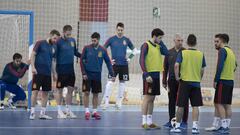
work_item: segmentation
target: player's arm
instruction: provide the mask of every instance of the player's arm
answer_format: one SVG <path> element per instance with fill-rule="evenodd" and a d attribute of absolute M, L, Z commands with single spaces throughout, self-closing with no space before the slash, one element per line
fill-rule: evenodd
<path fill-rule="evenodd" d="M 236 70 L 238 65 L 236 60 L 235 62 L 235 66 L 234 73 Z"/>
<path fill-rule="evenodd" d="M 80 58 L 80 65 L 83 79 L 86 80 L 87 80 L 87 76 L 85 68 L 86 59 L 87 53 L 86 55 L 87 51 L 87 49 L 85 46 L 82 51 L 82 54 Z"/>
<path fill-rule="evenodd" d="M 19 72 L 19 78 L 22 78 L 25 74 L 28 69 L 29 69 L 29 64 L 31 63 L 27 64 L 29 63 L 25 64 L 27 63 L 21 63 L 21 70 Z"/>
<path fill-rule="evenodd" d="M 114 75 L 114 73 L 111 61 L 109 56 L 106 50 L 104 48 L 104 52 L 103 57 L 108 69 L 109 73 L 109 76 L 110 74 L 112 78 Z"/>
<path fill-rule="evenodd" d="M 161 49 L 160 50 L 161 54 L 167 56 L 168 54 L 168 50 L 166 46 L 163 42 L 162 40 L 160 43 L 160 47 Z"/>
<path fill-rule="evenodd" d="M 145 61 L 148 50 L 148 47 L 146 43 L 145 43 L 141 46 L 140 59 L 139 60 L 140 66 L 142 70 L 143 74 L 143 75 L 146 79 L 149 75 L 146 69 L 146 65 Z"/>
<path fill-rule="evenodd" d="M 179 81 L 180 79 L 180 75 L 179 77 L 180 73 L 179 75 L 180 69 L 180 65 L 182 62 L 182 52 L 181 52 L 179 53 L 178 53 L 174 67 L 174 71 L 176 80 Z"/>
<path fill-rule="evenodd" d="M 53 80 L 56 81 L 57 81 L 57 76 L 58 78 L 56 70 L 56 65 L 57 51 L 57 47 L 56 45 L 53 49 L 55 50 L 53 54 L 52 64 L 52 68 L 51 71 L 52 69 Z"/>
<path fill-rule="evenodd" d="M 38 41 L 35 45 L 31 54 L 31 56 L 30 61 L 31 59 L 32 72 L 33 74 L 37 74 L 36 67 L 35 69 L 35 64 L 36 54 L 37 54 L 40 47 L 40 41 Z"/>
<path fill-rule="evenodd" d="M 74 55 L 79 58 L 81 57 L 81 54 L 78 50 L 77 46 L 76 45 L 76 41 L 74 39 Z"/>
<path fill-rule="evenodd" d="M 5 79 L 3 77 L 7 76 L 10 72 L 9 67 L 8 69 L 9 64 L 6 64 L 2 73 L 2 75 L 1 79 Z"/>
<path fill-rule="evenodd" d="M 204 70 L 206 66 L 205 56 L 203 55 L 202 65 L 201 72 L 201 78 L 202 78 L 204 74 Z"/>
<path fill-rule="evenodd" d="M 53 80 L 56 81 L 57 79 L 56 65 L 56 61 L 55 57 L 52 61 L 52 68 Z"/>
<path fill-rule="evenodd" d="M 16 71 L 11 65 L 12 64 L 7 64 L 4 69 L 3 74 L 5 74 L 9 73 L 14 76 L 18 78 L 22 78 L 27 70 L 28 69 L 28 65 L 24 63 L 21 63 L 20 67 L 20 71 Z"/>
<path fill-rule="evenodd" d="M 219 50 L 218 54 L 217 69 L 215 76 L 214 82 L 218 82 L 220 79 L 221 74 L 223 69 L 225 58 L 226 60 L 227 53 L 225 49 L 223 48 Z"/>
<path fill-rule="evenodd" d="M 164 68 L 162 81 L 163 87 L 166 88 L 167 86 L 167 77 L 169 69 L 168 58 L 168 56 L 165 56 L 163 66 Z"/>

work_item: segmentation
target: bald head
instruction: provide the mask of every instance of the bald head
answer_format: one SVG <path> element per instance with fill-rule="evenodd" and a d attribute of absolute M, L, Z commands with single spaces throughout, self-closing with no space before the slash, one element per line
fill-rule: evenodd
<path fill-rule="evenodd" d="M 173 46 L 177 49 L 180 49 L 182 46 L 183 42 L 183 38 L 181 34 L 177 33 L 176 35 L 175 33 L 174 40 L 173 38 L 175 45 Z"/>

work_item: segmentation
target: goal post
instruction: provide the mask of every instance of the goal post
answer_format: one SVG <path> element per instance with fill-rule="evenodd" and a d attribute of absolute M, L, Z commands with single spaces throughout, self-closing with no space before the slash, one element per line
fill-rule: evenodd
<path fill-rule="evenodd" d="M 16 25 L 26 25 L 27 23 L 28 34 L 27 38 L 28 36 L 27 43 L 25 45 L 27 44 L 28 46 L 28 56 L 30 59 L 31 52 L 33 47 L 34 35 L 34 13 L 33 11 L 29 11 L 25 10 L 24 11 L 20 10 L 0 10 L 0 15 L 2 16 L 19 17 L 18 19 L 20 20 L 16 21 Z M 30 72 L 28 72 L 28 80 L 27 84 L 28 96 L 28 109 L 30 109 L 31 105 L 31 98 L 32 92 L 31 87 L 32 77 L 32 73 Z M 23 16 L 28 17 L 28 22 L 21 21 L 21 18 L 18 16 Z M 29 67 L 29 71 L 31 71 L 31 67 Z M 22 31 L 18 31 L 16 32 L 21 32 Z M 24 39 L 20 39 L 21 41 Z M 3 25 L 2 27 L 4 27 Z M 18 33 L 20 34 L 22 33 Z M 20 36 L 19 38 L 21 38 Z M 22 43 L 24 43 L 23 41 Z M 25 55 L 24 57 L 26 57 Z M 26 24 L 23 24 L 24 23 Z"/>

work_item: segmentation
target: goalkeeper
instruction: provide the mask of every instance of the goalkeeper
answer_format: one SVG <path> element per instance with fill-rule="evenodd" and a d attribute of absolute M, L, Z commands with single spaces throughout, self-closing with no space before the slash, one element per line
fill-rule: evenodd
<path fill-rule="evenodd" d="M 119 88 L 116 103 L 116 107 L 117 109 L 121 109 L 123 97 L 125 89 L 125 81 L 129 81 L 129 77 L 128 62 L 130 62 L 130 60 L 137 52 L 137 50 L 132 43 L 129 38 L 125 37 L 123 34 L 124 28 L 124 24 L 120 22 L 120 23 L 117 24 L 116 29 L 116 33 L 118 33 L 114 36 L 113 36 L 107 40 L 104 46 L 106 48 L 110 47 L 111 51 L 112 61 L 113 68 L 115 75 L 114 77 L 119 76 Z M 104 108 L 102 109 L 106 109 L 109 105 L 109 98 L 111 94 L 113 82 L 115 81 L 109 80 L 106 85 L 105 92 L 103 99 L 105 101 Z M 127 57 L 126 55 L 127 51 L 127 47 L 131 49 L 132 50 L 132 54 L 129 54 L 131 55 Z"/>

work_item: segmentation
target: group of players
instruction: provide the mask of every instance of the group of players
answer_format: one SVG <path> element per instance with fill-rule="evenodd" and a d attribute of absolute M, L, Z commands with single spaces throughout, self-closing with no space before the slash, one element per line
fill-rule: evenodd
<path fill-rule="evenodd" d="M 1 109 L 4 109 L 3 99 L 4 100 L 6 90 L 16 95 L 12 97 L 9 97 L 8 104 L 11 108 L 15 108 L 14 103 L 20 100 L 26 100 L 26 95 L 23 89 L 17 84 L 18 80 L 23 77 L 30 64 L 32 68 L 33 77 L 32 82 L 31 111 L 29 118 L 32 120 L 36 118 L 35 107 L 39 91 L 41 90 L 41 109 L 39 117 L 41 119 L 53 119 L 45 113 L 48 100 L 48 94 L 52 87 L 52 80 L 56 81 L 57 95 L 56 97 L 58 112 L 57 118 L 76 118 L 77 116 L 71 111 L 72 95 L 75 88 L 74 55 L 80 59 L 80 65 L 82 73 L 83 82 L 82 83 L 82 90 L 84 93 L 85 118 L 88 120 L 92 117 L 96 119 L 100 119 L 101 117 L 97 110 L 98 102 L 98 93 L 102 92 L 101 76 L 103 60 L 105 61 L 109 72 L 105 93 L 103 98 L 104 102 L 104 109 L 107 109 L 109 105 L 109 98 L 111 94 L 112 85 L 117 75 L 119 76 L 119 92 L 117 97 L 116 106 L 119 110 L 121 108 L 125 87 L 125 81 L 129 81 L 128 63 L 134 56 L 137 52 L 137 50 L 129 39 L 123 35 L 124 29 L 124 24 L 119 22 L 116 26 L 116 35 L 109 38 L 103 46 L 99 45 L 100 35 L 99 33 L 95 32 L 91 35 L 92 44 L 84 46 L 81 54 L 77 48 L 75 39 L 71 37 L 72 31 L 72 27 L 66 24 L 63 28 L 63 32 L 62 37 L 58 30 L 52 30 L 49 34 L 48 39 L 37 41 L 33 49 L 30 60 L 26 63 L 21 62 L 22 58 L 22 54 L 15 53 L 13 57 L 13 62 L 8 63 L 5 67 L 1 79 Z M 67 90 L 65 111 L 63 111 L 62 101 L 63 99 L 63 88 L 67 86 Z M 93 107 L 92 112 L 92 116 L 89 109 L 89 96 L 91 90 L 93 96 L 92 103 Z M 110 59 L 106 50 L 109 46 L 111 49 L 112 58 Z M 128 46 L 133 52 L 127 57 L 127 50 Z"/>
<path fill-rule="evenodd" d="M 160 86 L 159 84 L 160 72 L 163 71 L 162 85 L 168 90 L 169 104 L 169 121 L 163 127 L 170 129 L 170 132 L 175 133 L 181 133 L 187 126 L 189 99 L 192 107 L 192 121 L 193 119 L 192 130 L 192 134 L 199 134 L 198 122 L 199 116 L 199 107 L 203 105 L 200 82 L 201 82 L 206 64 L 204 53 L 196 49 L 197 43 L 197 37 L 193 34 L 189 34 L 186 41 L 187 49 L 182 47 L 183 39 L 180 34 L 176 34 L 174 38 L 175 46 L 168 51 L 161 40 L 165 33 L 159 29 L 154 29 L 152 32 L 152 39 L 143 44 L 141 48 L 140 63 L 143 73 L 143 91 L 144 97 L 142 107 L 142 127 L 145 129 L 160 129 L 160 127 L 152 122 L 152 115 L 154 104 L 155 95 L 160 95 Z M 231 107 L 234 82 L 234 73 L 237 67 L 236 56 L 228 45 L 229 37 L 226 33 L 215 34 L 214 42 L 215 48 L 218 52 L 218 57 L 215 77 L 213 81 L 213 87 L 216 89 L 214 99 L 215 113 L 212 127 L 206 128 L 207 131 L 213 131 L 222 134 L 229 134 L 230 130 L 231 116 L 232 112 Z M 164 61 L 161 56 L 161 55 L 165 55 Z M 178 106 L 176 113 L 176 106 Z"/>
<path fill-rule="evenodd" d="M 15 108 L 14 103 L 20 100 L 25 100 L 26 96 L 23 89 L 17 85 L 19 78 L 23 77 L 31 63 L 33 76 L 30 119 L 34 120 L 36 116 L 35 106 L 38 94 L 41 88 L 41 109 L 39 119 L 53 119 L 45 113 L 48 99 L 48 94 L 52 87 L 52 80 L 56 81 L 57 95 L 56 99 L 57 103 L 58 113 L 57 117 L 64 119 L 77 117 L 71 110 L 72 98 L 72 94 L 75 88 L 74 56 L 80 58 L 80 65 L 83 79 L 82 88 L 84 94 L 85 120 L 92 118 L 99 120 L 101 116 L 97 110 L 98 106 L 98 94 L 102 92 L 101 76 L 103 60 L 106 63 L 109 73 L 104 95 L 103 97 L 104 103 L 103 109 L 109 108 L 109 100 L 113 83 L 118 74 L 119 80 L 119 87 L 116 106 L 119 110 L 121 108 L 125 87 L 125 81 L 129 81 L 128 64 L 133 57 L 137 54 L 137 50 L 132 43 L 131 40 L 123 35 L 124 27 L 123 23 L 116 24 L 116 34 L 107 40 L 103 46 L 99 45 L 100 33 L 94 32 L 91 36 L 92 44 L 84 46 L 82 53 L 79 53 L 75 39 L 71 37 L 72 31 L 71 25 L 64 25 L 62 37 L 56 29 L 51 31 L 48 39 L 39 41 L 35 44 L 30 60 L 25 63 L 21 62 L 22 58 L 21 54 L 17 53 L 13 54 L 13 62 L 8 63 L 5 67 L 0 82 L 1 93 L 0 109 L 4 109 L 3 102 L 6 90 L 16 95 L 9 98 L 8 103 L 10 107 Z M 197 43 L 197 39 L 194 34 L 190 34 L 187 39 L 187 49 L 183 48 L 183 37 L 179 34 L 174 35 L 174 47 L 168 50 L 162 40 L 164 33 L 161 29 L 157 28 L 152 30 L 151 39 L 146 41 L 141 47 L 141 50 L 139 62 L 143 73 L 143 93 L 144 97 L 142 103 L 142 127 L 145 129 L 160 129 L 159 126 L 153 123 L 152 118 L 155 96 L 160 95 L 160 72 L 163 72 L 162 86 L 168 90 L 169 104 L 169 121 L 163 126 L 172 132 L 178 133 L 187 128 L 189 98 L 193 109 L 192 113 L 193 121 L 192 133 L 199 133 L 198 123 L 199 111 L 198 107 L 203 105 L 200 85 L 206 64 L 204 54 L 200 51 L 196 49 Z M 234 73 L 237 67 L 235 55 L 228 45 L 229 39 L 228 34 L 217 34 L 214 39 L 215 47 L 218 51 L 217 68 L 214 81 L 215 94 L 214 98 L 215 112 L 213 126 L 205 130 L 216 131 L 222 133 L 229 133 L 229 127 L 231 120 L 231 106 L 234 81 Z M 64 112 L 62 104 L 64 87 L 67 87 L 66 104 Z M 89 104 L 89 97 L 91 91 L 92 95 L 92 114 L 90 113 Z M 111 59 L 108 55 L 107 49 L 109 46 L 111 50 Z M 127 48 L 132 50 L 131 54 L 127 57 Z M 175 113 L 176 105 L 178 107 Z M 162 55 L 165 55 L 164 60 Z"/>

